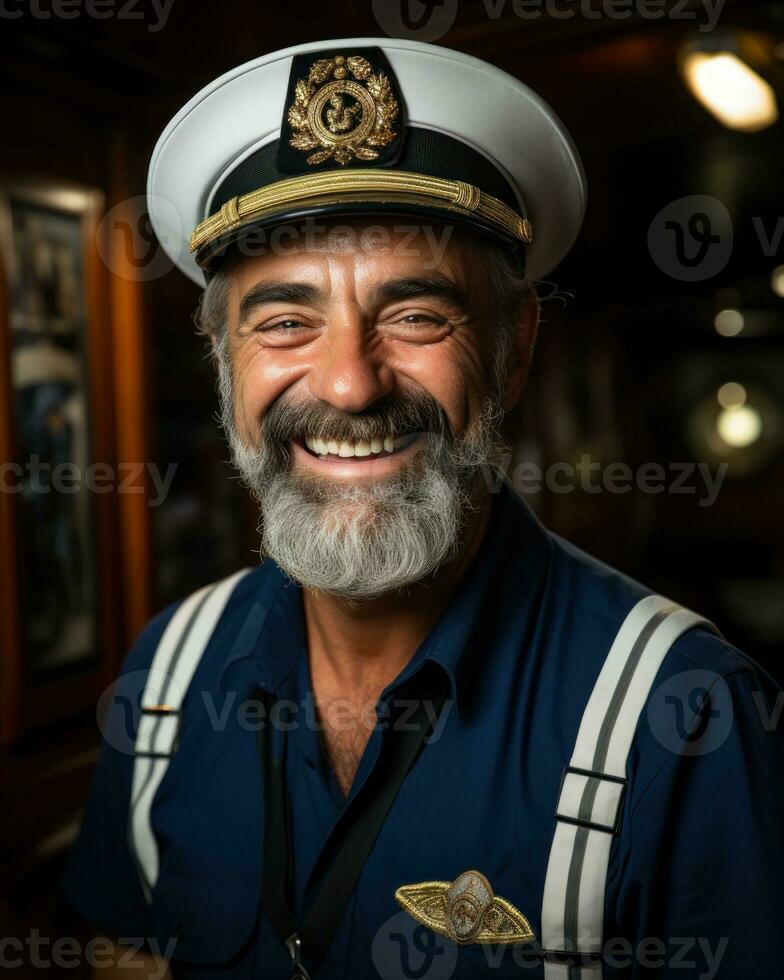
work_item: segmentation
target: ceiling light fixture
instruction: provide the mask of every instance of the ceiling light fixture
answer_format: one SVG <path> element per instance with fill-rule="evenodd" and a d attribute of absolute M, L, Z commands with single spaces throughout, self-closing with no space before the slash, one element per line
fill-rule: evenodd
<path fill-rule="evenodd" d="M 774 124 L 780 116 L 775 92 L 770 83 L 741 55 L 741 43 L 731 35 L 709 41 L 690 42 L 683 48 L 680 60 L 681 73 L 694 97 L 726 127 L 743 132 L 757 132 Z"/>

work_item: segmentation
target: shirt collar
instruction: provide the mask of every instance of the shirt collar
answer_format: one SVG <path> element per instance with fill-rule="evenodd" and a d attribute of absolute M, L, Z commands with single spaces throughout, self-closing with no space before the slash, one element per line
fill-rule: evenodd
<path fill-rule="evenodd" d="M 550 552 L 549 536 L 527 505 L 504 483 L 493 497 L 492 509 L 485 535 L 475 558 L 444 612 L 401 673 L 385 691 L 389 692 L 410 679 L 428 661 L 439 665 L 448 678 L 458 717 L 462 717 L 470 690 L 471 651 L 481 650 L 486 601 L 496 582 L 513 574 L 519 587 L 514 591 L 520 604 L 534 602 L 548 565 Z M 253 661 L 254 679 L 264 689 L 272 693 L 278 692 L 296 667 L 299 657 L 305 655 L 305 636 L 301 589 L 271 560 L 266 575 L 221 670 L 220 683 L 224 685 L 229 667 L 241 660 Z"/>
<path fill-rule="evenodd" d="M 251 662 L 253 667 L 253 680 L 265 690 L 275 693 L 294 669 L 298 653 L 304 649 L 304 626 L 299 585 L 291 581 L 273 561 L 267 560 L 254 574 L 258 579 L 258 589 L 243 623 L 221 668 L 219 682 L 225 689 L 231 668 L 241 662 Z"/>

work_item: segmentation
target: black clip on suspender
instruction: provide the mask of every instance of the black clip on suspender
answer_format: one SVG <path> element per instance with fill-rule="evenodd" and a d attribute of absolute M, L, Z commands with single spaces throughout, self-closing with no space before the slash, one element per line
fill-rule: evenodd
<path fill-rule="evenodd" d="M 285 943 L 292 959 L 292 966 L 290 974 L 290 980 L 311 980 L 310 975 L 305 968 L 301 960 L 301 938 L 294 932 Z"/>
<path fill-rule="evenodd" d="M 265 713 L 266 723 L 259 728 L 259 744 L 265 799 L 262 905 L 279 938 L 288 950 L 292 961 L 290 980 L 312 980 L 301 959 L 305 954 L 314 971 L 327 953 L 337 932 L 346 907 L 386 816 L 410 767 L 430 730 L 430 721 L 422 701 L 404 729 L 387 740 L 383 750 L 391 755 L 387 764 L 375 768 L 373 775 L 361 789 L 352 803 L 349 822 L 344 831 L 342 818 L 335 829 L 340 834 L 333 860 L 314 903 L 301 926 L 294 917 L 290 902 L 293 866 L 292 862 L 290 804 L 285 782 L 285 733 L 281 733 L 282 751 L 276 756 L 273 750 L 273 734 L 268 720 L 275 715 L 269 710 Z M 439 716 L 446 696 L 445 688 L 432 698 L 435 719 Z M 259 689 L 259 695 L 270 710 L 272 697 Z"/>

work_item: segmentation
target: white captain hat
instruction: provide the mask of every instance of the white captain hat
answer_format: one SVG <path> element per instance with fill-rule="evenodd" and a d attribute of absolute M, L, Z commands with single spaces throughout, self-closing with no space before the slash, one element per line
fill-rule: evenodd
<path fill-rule="evenodd" d="M 158 140 L 150 164 L 147 187 L 149 212 L 155 232 L 175 265 L 202 286 L 230 247 L 263 229 L 318 215 L 422 214 L 437 220 L 469 225 L 516 248 L 533 278 L 546 276 L 572 247 L 582 223 L 587 196 L 581 160 L 564 126 L 549 106 L 522 82 L 482 60 L 436 45 L 391 38 L 353 38 L 304 44 L 267 54 L 227 72 L 199 92 L 175 115 Z"/>

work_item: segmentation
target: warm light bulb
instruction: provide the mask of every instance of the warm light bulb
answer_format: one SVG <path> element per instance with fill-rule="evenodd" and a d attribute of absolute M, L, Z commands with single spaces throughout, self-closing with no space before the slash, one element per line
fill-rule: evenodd
<path fill-rule="evenodd" d="M 716 422 L 716 431 L 725 444 L 733 448 L 740 449 L 749 447 L 759 439 L 762 431 L 762 419 L 758 411 L 748 405 L 723 409 L 718 416 Z"/>
<path fill-rule="evenodd" d="M 775 93 L 769 83 L 759 75 L 747 64 L 731 52 L 710 53 L 691 51 L 685 57 L 683 69 L 686 80 L 695 97 L 728 128 L 749 132 L 759 131 L 775 123 L 779 115 Z"/>
<path fill-rule="evenodd" d="M 736 336 L 742 332 L 745 325 L 745 321 L 742 313 L 736 309 L 726 309 L 719 312 L 714 319 L 715 330 L 722 336 L 729 337 Z"/>
<path fill-rule="evenodd" d="M 717 393 L 717 401 L 723 408 L 728 409 L 738 408 L 745 404 L 747 397 L 747 393 L 745 388 L 742 384 L 735 382 L 727 382 L 720 387 Z"/>
<path fill-rule="evenodd" d="M 771 285 L 774 292 L 780 297 L 784 298 L 784 265 L 778 265 L 773 271 L 771 279 Z"/>

